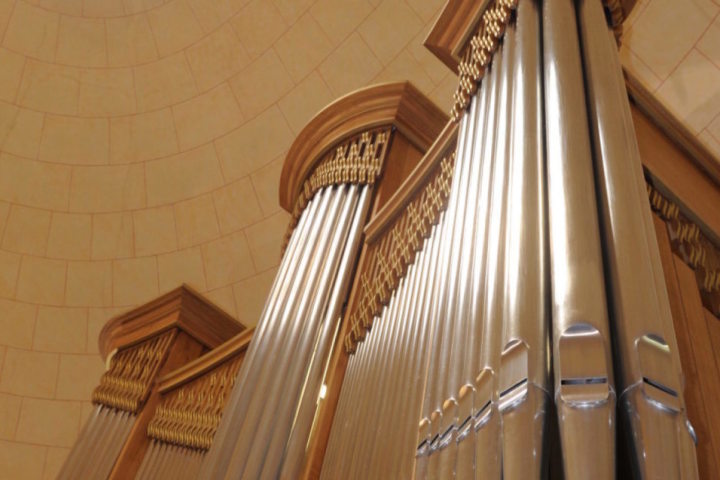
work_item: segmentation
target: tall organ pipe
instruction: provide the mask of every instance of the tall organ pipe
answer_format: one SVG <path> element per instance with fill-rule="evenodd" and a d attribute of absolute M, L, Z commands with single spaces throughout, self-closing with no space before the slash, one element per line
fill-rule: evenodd
<path fill-rule="evenodd" d="M 448 287 L 444 296 L 446 301 L 443 311 L 444 321 L 448 324 L 447 347 L 445 357 L 447 362 L 445 370 L 441 376 L 444 401 L 441 427 L 442 435 L 438 443 L 438 450 L 433 454 L 439 456 L 439 478 L 447 478 L 453 475 L 457 453 L 456 435 L 457 423 L 457 398 L 462 370 L 462 329 L 463 317 L 458 314 L 459 309 L 457 303 L 461 302 L 460 291 L 466 282 L 466 277 L 462 274 L 463 260 L 461 256 L 463 244 L 468 240 L 464 233 L 465 216 L 469 205 L 468 198 L 469 192 L 474 186 L 470 184 L 470 174 L 473 140 L 475 136 L 476 118 L 478 102 L 474 98 L 468 112 L 464 115 L 460 127 L 463 131 L 456 155 L 455 168 L 460 181 L 456 190 L 450 191 L 455 203 L 454 218 L 448 227 L 452 233 L 448 279 Z"/>
<path fill-rule="evenodd" d="M 301 467 L 305 451 L 306 443 L 312 424 L 321 386 L 323 372 L 333 336 L 337 329 L 341 307 L 351 280 L 350 274 L 361 239 L 360 233 L 370 205 L 370 186 L 362 186 L 356 210 L 348 237 L 349 242 L 345 248 L 331 298 L 332 304 L 328 309 L 319 335 L 316 342 L 316 348 L 303 390 L 303 396 L 297 410 L 295 423 L 292 428 L 292 432 L 287 442 L 281 477 L 286 478 L 296 478 Z"/>
<path fill-rule="evenodd" d="M 305 274 L 326 213 L 329 201 L 329 189 L 324 189 L 313 198 L 301 216 L 301 226 L 305 228 L 296 228 L 290 242 L 297 242 L 295 250 L 286 252 L 273 288 L 262 313 L 254 338 L 250 345 L 236 382 L 227 404 L 212 446 L 207 454 L 200 472 L 200 478 L 211 480 L 223 475 L 231 459 L 235 444 L 234 440 L 238 437 L 253 392 L 250 387 L 243 389 L 243 385 L 254 386 L 260 376 L 263 358 L 268 354 L 268 344 L 272 339 L 272 334 L 277 328 L 283 308 L 295 302 Z"/>
<path fill-rule="evenodd" d="M 549 403 L 549 370 L 547 351 L 549 324 L 546 254 L 544 164 L 540 68 L 540 36 L 538 4 L 534 1 L 520 1 L 517 9 L 515 26 L 510 25 L 506 34 L 515 39 L 516 50 L 512 63 L 512 121 L 509 127 L 511 139 L 511 165 L 508 173 L 509 199 L 506 236 L 506 265 L 505 274 L 507 286 L 506 306 L 507 320 L 503 327 L 502 341 L 503 349 L 499 376 L 500 406 L 502 417 L 503 477 L 509 479 L 541 478 L 545 462 L 543 437 Z"/>
<path fill-rule="evenodd" d="M 683 388 L 672 323 L 664 320 L 670 318 L 669 302 L 663 284 L 656 284 L 653 266 L 660 263 L 646 195 L 638 189 L 637 172 L 641 163 L 632 125 L 625 86 L 621 80 L 616 44 L 609 34 L 601 4 L 596 1 L 580 0 L 578 18 L 584 55 L 585 75 L 594 141 L 597 176 L 610 287 L 612 292 L 610 306 L 613 314 L 619 405 L 628 424 L 629 444 L 634 446 L 634 468 L 640 478 L 698 478 L 694 447 L 688 425 L 682 393 Z"/>
<path fill-rule="evenodd" d="M 271 344 L 274 350 L 272 354 L 268 351 L 261 357 L 262 361 L 256 367 L 261 373 L 256 383 L 247 386 L 246 390 L 251 399 L 233 447 L 233 453 L 225 475 L 233 479 L 240 475 L 248 464 L 250 455 L 254 448 L 262 448 L 266 445 L 259 440 L 257 433 L 260 427 L 260 436 L 264 441 L 266 433 L 262 420 L 265 412 L 273 412 L 278 388 L 285 379 L 288 363 L 291 359 L 288 343 L 294 340 L 292 333 L 296 331 L 299 321 L 305 319 L 311 307 L 313 295 L 318 287 L 325 257 L 339 213 L 345 200 L 344 192 L 336 192 L 333 187 L 326 187 L 331 202 L 326 214 L 322 216 L 323 221 L 317 241 L 310 252 L 309 267 L 302 276 L 295 277 L 295 281 L 302 282 L 302 287 L 297 290 L 298 295 L 287 303 L 277 326 L 274 330 L 274 338 Z"/>
<path fill-rule="evenodd" d="M 375 421 L 376 427 L 374 434 L 375 440 L 369 453 L 370 465 L 366 465 L 364 475 L 370 478 L 379 478 L 382 472 L 389 468 L 390 459 L 397 453 L 396 449 L 399 445 L 396 435 L 399 430 L 394 423 L 400 421 L 400 418 L 390 416 L 392 406 L 400 394 L 404 368 L 409 358 L 409 344 L 413 341 L 415 319 L 411 313 L 414 303 L 414 298 L 416 293 L 418 264 L 409 265 L 406 275 L 407 280 L 406 287 L 400 299 L 401 308 L 396 321 L 398 329 L 396 335 L 398 339 L 398 346 L 390 352 L 390 360 L 386 367 L 389 371 L 387 388 L 384 389 L 383 401 L 378 403 Z"/>
<path fill-rule="evenodd" d="M 400 446 L 409 452 L 404 456 L 402 450 L 394 459 L 394 463 L 391 471 L 394 478 L 412 478 L 413 454 L 413 448 L 412 439 L 416 438 L 416 433 L 414 421 L 417 413 L 421 409 L 424 396 L 424 388 L 426 376 L 428 344 L 433 332 L 432 325 L 429 321 L 429 309 L 431 302 L 430 286 L 432 279 L 431 274 L 436 258 L 437 237 L 433 235 L 437 229 L 433 226 L 420 254 L 422 259 L 420 264 L 421 274 L 420 294 L 418 298 L 419 310 L 417 315 L 421 330 L 416 351 L 412 362 L 413 369 L 408 376 L 408 383 L 404 388 L 405 396 L 401 402 L 400 407 L 405 409 L 405 418 L 407 422 L 403 435 L 400 440 Z M 408 463 L 408 469 L 404 468 L 403 460 Z"/>
<path fill-rule="evenodd" d="M 497 374 L 500 364 L 501 341 L 502 325 L 504 321 L 503 302 L 504 293 L 504 251 L 503 238 L 506 203 L 506 183 L 509 113 L 510 113 L 508 67 L 513 48 L 510 38 L 506 35 L 504 42 L 498 49 L 493 60 L 492 69 L 493 81 L 496 86 L 496 136 L 492 147 L 488 151 L 488 158 L 494 164 L 490 190 L 487 230 L 486 256 L 481 307 L 483 327 L 479 365 L 480 370 L 476 383 L 476 391 L 480 406 L 476 423 L 475 478 L 501 478 L 501 465 L 500 436 L 501 432 L 500 415 L 498 409 Z"/>
<path fill-rule="evenodd" d="M 418 438 L 418 447 L 414 478 L 423 479 L 428 475 L 429 457 L 435 440 L 434 431 L 439 429 L 432 422 L 435 413 L 433 407 L 433 399 L 434 383 L 437 369 L 436 364 L 437 352 L 439 343 L 441 324 L 438 318 L 436 306 L 438 304 L 441 279 L 439 275 L 443 249 L 445 213 L 441 212 L 433 234 L 436 239 L 435 256 L 437 260 L 431 268 L 430 274 L 432 279 L 428 286 L 429 303 L 428 318 L 433 334 L 430 338 L 428 344 L 429 351 L 426 370 L 426 377 L 424 388 L 422 413 Z"/>
<path fill-rule="evenodd" d="M 342 464 L 342 475 L 336 478 L 354 478 L 358 470 L 367 465 L 365 453 L 372 438 L 372 434 L 377 428 L 376 421 L 372 418 L 371 413 L 375 398 L 381 392 L 380 385 L 383 383 L 391 342 L 398 339 L 392 333 L 397 310 L 399 306 L 396 299 L 404 287 L 405 282 L 401 281 L 389 302 L 383 309 L 372 325 L 372 337 L 367 336 L 363 345 L 367 350 L 366 365 L 361 389 L 358 393 L 357 412 L 353 429 L 349 433 L 338 461 Z"/>
<path fill-rule="evenodd" d="M 461 315 L 467 316 L 465 338 L 463 342 L 464 352 L 461 385 L 458 397 L 458 450 L 455 471 L 456 479 L 474 479 L 475 459 L 475 432 L 473 418 L 473 406 L 475 394 L 475 379 L 478 373 L 478 361 L 483 325 L 480 313 L 481 295 L 479 285 L 483 270 L 488 204 L 490 170 L 492 163 L 488 157 L 485 146 L 488 135 L 493 135 L 491 124 L 494 125 L 494 102 L 490 95 L 492 88 L 491 74 L 484 78 L 478 90 L 477 98 L 472 102 L 480 102 L 477 114 L 480 127 L 473 139 L 472 166 L 471 182 L 474 186 L 474 196 L 467 200 L 473 208 L 467 218 L 471 232 L 466 232 L 464 245 L 467 249 L 463 255 L 468 265 L 466 285 L 468 290 L 465 295 Z"/>
<path fill-rule="evenodd" d="M 552 283 L 553 355 L 555 378 L 555 396 L 558 412 L 564 471 L 567 478 L 585 478 L 591 473 L 599 478 L 613 478 L 615 473 L 615 398 L 609 342 L 609 333 L 598 220 L 582 71 L 573 0 L 548 0 L 543 3 L 543 31 L 546 145 L 550 257 Z"/>
<path fill-rule="evenodd" d="M 326 314 L 326 308 L 333 299 L 328 297 L 337 275 L 351 223 L 358 199 L 358 185 L 343 186 L 337 187 L 337 194 L 344 194 L 346 197 L 335 226 L 327 257 L 320 274 L 317 288 L 312 294 L 311 305 L 307 316 L 296 318 L 288 338 L 287 357 L 286 365 L 289 372 L 286 378 L 276 380 L 274 389 L 270 394 L 270 401 L 265 403 L 255 440 L 250 456 L 244 467 L 244 476 L 255 479 L 262 470 L 260 477 L 276 477 L 279 471 L 282 455 L 296 409 L 301 387 L 305 378 L 303 371 L 310 361 L 317 336 L 319 324 Z M 281 371 L 286 370 L 280 365 Z"/>

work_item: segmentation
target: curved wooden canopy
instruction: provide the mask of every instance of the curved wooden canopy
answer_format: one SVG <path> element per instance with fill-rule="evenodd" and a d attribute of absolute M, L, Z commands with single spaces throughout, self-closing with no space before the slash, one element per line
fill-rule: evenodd
<path fill-rule="evenodd" d="M 279 194 L 280 204 L 285 210 L 292 212 L 295 200 L 301 190 L 303 183 L 323 156 L 341 142 L 351 136 L 374 127 L 392 125 L 412 143 L 423 151 L 431 145 L 447 120 L 447 116 L 431 101 L 409 82 L 399 82 L 376 85 L 355 91 L 337 100 L 319 112 L 304 128 L 293 143 L 285 160 L 281 174 Z"/>

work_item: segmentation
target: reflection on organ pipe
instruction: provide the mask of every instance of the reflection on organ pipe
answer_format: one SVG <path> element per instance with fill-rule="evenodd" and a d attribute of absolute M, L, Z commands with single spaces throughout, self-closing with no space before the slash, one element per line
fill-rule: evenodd
<path fill-rule="evenodd" d="M 607 27 L 601 5 L 595 1 L 581 0 L 578 4 L 578 22 L 582 41 L 586 83 L 595 153 L 595 163 L 608 275 L 607 283 L 611 286 L 610 307 L 614 324 L 614 342 L 619 396 L 618 405 L 628 427 L 629 443 L 634 445 L 633 466 L 638 476 L 644 478 L 698 478 L 697 466 L 692 439 L 693 434 L 685 413 L 680 366 L 670 313 L 669 303 L 663 282 L 658 250 L 642 177 L 641 164 L 614 38 Z"/>

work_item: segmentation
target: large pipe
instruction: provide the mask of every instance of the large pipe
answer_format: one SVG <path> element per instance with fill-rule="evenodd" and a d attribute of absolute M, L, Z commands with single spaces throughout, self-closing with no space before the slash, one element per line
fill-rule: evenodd
<path fill-rule="evenodd" d="M 578 5 L 578 20 L 582 41 L 586 83 L 595 151 L 595 161 L 611 293 L 613 319 L 620 407 L 628 426 L 629 444 L 634 447 L 633 465 L 637 475 L 642 478 L 698 478 L 694 447 L 688 425 L 682 393 L 683 388 L 672 324 L 665 321 L 670 315 L 663 284 L 656 284 L 653 266 L 659 263 L 654 231 L 648 228 L 650 215 L 646 194 L 638 191 L 637 173 L 641 163 L 632 125 L 626 90 L 621 78 L 616 44 L 610 35 L 601 4 L 596 1 L 581 0 Z"/>
<path fill-rule="evenodd" d="M 453 177 L 445 215 L 446 221 L 443 227 L 446 229 L 444 262 L 441 268 L 441 285 L 438 314 L 442 321 L 442 335 L 438 355 L 438 376 L 434 379 L 435 385 L 433 401 L 436 419 L 433 423 L 437 429 L 434 433 L 437 438 L 433 444 L 429 461 L 428 475 L 430 479 L 447 477 L 450 462 L 446 449 L 454 440 L 454 432 L 456 411 L 454 398 L 448 398 L 450 391 L 449 383 L 453 373 L 452 355 L 456 324 L 456 320 L 452 315 L 454 292 L 456 288 L 458 251 L 461 241 L 461 221 L 464 205 L 461 197 L 467 189 L 467 180 L 466 170 L 468 163 L 465 158 L 471 120 L 467 115 L 463 115 L 460 121 Z"/>
<path fill-rule="evenodd" d="M 296 422 L 287 443 L 281 478 L 296 478 L 302 465 L 307 440 L 312 424 L 317 404 L 317 399 L 321 386 L 323 370 L 327 362 L 327 357 L 331 347 L 332 338 L 337 329 L 341 306 L 347 294 L 351 278 L 350 274 L 354 260 L 358 250 L 361 237 L 360 233 L 370 205 L 370 186 L 362 186 L 358 203 L 352 222 L 347 244 L 331 297 L 332 303 L 326 314 L 321 333 L 318 337 L 317 345 L 307 377 L 303 396 L 296 415 Z"/>
<path fill-rule="evenodd" d="M 333 237 L 334 227 L 346 199 L 345 193 L 329 186 L 330 205 L 326 215 L 321 217 L 323 221 L 318 238 L 311 255 L 310 267 L 302 280 L 303 284 L 298 292 L 300 298 L 296 301 L 289 301 L 278 326 L 275 330 L 276 337 L 273 346 L 278 349 L 272 353 L 272 357 L 264 357 L 264 364 L 256 367 L 261 373 L 257 382 L 252 387 L 252 397 L 235 445 L 232 457 L 225 475 L 233 479 L 244 473 L 246 467 L 257 468 L 257 456 L 251 457 L 253 451 L 266 448 L 266 437 L 265 422 L 268 416 L 276 413 L 274 407 L 283 384 L 288 366 L 293 359 L 291 353 L 295 351 L 291 346 L 296 339 L 295 334 L 299 325 L 299 319 L 305 319 L 313 304 L 313 296 L 320 284 L 327 251 Z"/>
<path fill-rule="evenodd" d="M 511 67 L 513 72 L 511 139 L 511 167 L 508 175 L 509 201 L 505 241 L 506 245 L 507 321 L 504 326 L 499 381 L 499 401 L 502 418 L 503 477 L 509 479 L 541 478 L 546 465 L 545 442 L 544 437 L 547 412 L 550 403 L 547 346 L 549 335 L 549 323 L 546 255 L 545 218 L 545 203 L 541 82 L 540 77 L 540 45 L 541 41 L 538 6 L 534 1 L 520 1 L 516 13 L 516 23 L 508 27 L 506 38 L 514 39 L 516 48 Z"/>
<path fill-rule="evenodd" d="M 555 380 L 555 400 L 557 404 L 564 470 L 567 478 L 585 478 L 591 473 L 600 478 L 613 478 L 615 474 L 615 398 L 600 239 L 583 79 L 573 0 L 548 0 L 543 3 L 543 31 L 547 183 L 550 250 L 550 266 L 552 279 L 553 353 Z"/>
<path fill-rule="evenodd" d="M 495 132 L 495 84 L 492 73 L 483 78 L 477 94 L 482 106 L 481 111 L 483 128 L 475 135 L 472 161 L 475 167 L 473 181 L 477 186 L 476 190 L 477 196 L 474 200 L 476 215 L 472 235 L 466 238 L 472 252 L 472 260 L 468 260 L 470 269 L 468 278 L 469 292 L 465 309 L 467 315 L 468 333 L 465 342 L 465 358 L 461 389 L 459 393 L 458 418 L 459 427 L 458 436 L 458 452 L 455 470 L 456 479 L 473 479 L 475 467 L 475 431 L 473 418 L 479 406 L 475 406 L 475 381 L 479 367 L 479 355 L 483 325 L 481 310 L 486 256 L 488 211 L 491 173 L 493 168 L 491 153 L 492 138 Z"/>
<path fill-rule="evenodd" d="M 275 330 L 281 309 L 287 305 L 288 301 L 296 296 L 302 282 L 290 281 L 306 271 L 309 258 L 305 251 L 312 248 L 319 232 L 319 221 L 327 207 L 328 201 L 327 190 L 323 190 L 311 199 L 300 218 L 298 225 L 291 236 L 290 242 L 256 328 L 253 340 L 250 344 L 236 381 L 225 408 L 223 416 L 215 436 L 213 444 L 205 457 L 200 470 L 200 478 L 211 480 L 221 475 L 226 471 L 241 424 L 251 397 L 245 386 L 255 384 L 260 373 L 260 368 L 251 368 L 255 361 L 255 357 L 268 349 L 267 344 L 270 340 L 269 332 Z"/>
<path fill-rule="evenodd" d="M 302 344 L 298 346 L 290 377 L 292 383 L 279 405 L 275 429 L 263 465 L 263 476 L 267 475 L 275 477 L 279 474 L 289 436 L 293 427 L 293 418 L 297 419 L 299 408 L 303 399 L 303 388 L 307 387 L 308 375 L 314 374 L 312 392 L 308 392 L 309 404 L 312 408 L 316 404 L 320 388 L 319 383 L 324 363 L 324 351 L 329 347 L 327 337 L 334 328 L 334 321 L 338 316 L 340 304 L 344 300 L 349 278 L 349 263 L 356 256 L 359 239 L 359 231 L 362 221 L 359 215 L 363 205 L 359 207 L 360 195 L 365 187 L 350 185 L 348 189 L 348 198 L 337 227 L 336 238 L 330 250 L 336 249 L 336 253 L 326 266 L 328 273 L 327 279 L 322 282 L 325 292 L 316 292 L 317 298 L 325 297 L 326 301 L 316 304 L 302 330 Z M 313 416 L 311 411 L 303 414 L 309 427 Z M 307 439 L 306 435 L 299 440 L 299 446 L 304 450 Z M 319 347 L 324 350 L 318 352 Z M 320 341 L 324 342 L 321 347 Z"/>
<path fill-rule="evenodd" d="M 327 256 L 317 283 L 317 287 L 313 294 L 308 316 L 296 318 L 289 337 L 288 362 L 289 373 L 285 379 L 278 379 L 275 388 L 270 395 L 271 401 L 265 404 L 253 447 L 244 467 L 244 475 L 249 478 L 266 477 L 276 477 L 281 463 L 281 459 L 297 405 L 306 370 L 312 354 L 318 332 L 318 325 L 325 316 L 327 304 L 333 300 L 328 296 L 337 277 L 338 270 L 347 239 L 347 235 L 357 202 L 357 185 L 339 186 L 337 194 L 344 194 L 345 199 L 334 229 Z"/>
<path fill-rule="evenodd" d="M 377 407 L 388 388 L 391 370 L 390 366 L 394 352 L 399 344 L 399 321 L 402 305 L 401 299 L 403 298 L 408 280 L 403 277 L 388 304 L 389 308 L 380 320 L 380 325 L 385 334 L 381 334 L 378 353 L 373 360 L 371 368 L 372 373 L 367 386 L 368 390 L 363 412 L 360 418 L 361 423 L 358 432 L 358 443 L 350 465 L 349 478 L 363 478 L 363 470 L 371 460 L 369 453 L 372 449 L 377 431 L 380 427 L 377 417 Z"/>
<path fill-rule="evenodd" d="M 440 266 L 443 249 L 442 243 L 444 235 L 444 212 L 441 212 L 433 234 L 436 239 L 435 255 L 437 260 L 434 264 L 430 273 L 432 280 L 428 287 L 428 292 L 430 303 L 428 318 L 433 334 L 430 338 L 428 347 L 429 353 L 427 362 L 423 401 L 422 414 L 419 424 L 419 430 L 418 434 L 415 473 L 415 478 L 421 480 L 426 478 L 428 474 L 429 460 L 435 439 L 433 431 L 437 429 L 432 421 L 434 416 L 433 403 L 433 395 L 438 345 L 442 326 L 438 320 L 437 310 L 436 306 L 439 300 L 440 280 Z"/>

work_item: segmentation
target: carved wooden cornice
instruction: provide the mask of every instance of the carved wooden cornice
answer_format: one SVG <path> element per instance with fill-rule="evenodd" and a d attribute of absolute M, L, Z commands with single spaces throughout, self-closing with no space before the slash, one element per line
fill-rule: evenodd
<path fill-rule="evenodd" d="M 148 425 L 147 433 L 149 437 L 168 443 L 195 449 L 207 450 L 211 445 L 231 390 L 255 329 L 248 329 L 219 346 L 160 379 L 158 390 L 162 396 L 158 407 Z"/>
<path fill-rule="evenodd" d="M 282 169 L 279 194 L 280 205 L 289 212 L 293 212 L 296 200 L 303 190 L 305 182 L 315 169 L 318 163 L 326 159 L 327 155 L 349 139 L 362 133 L 382 127 L 393 127 L 423 152 L 433 142 L 437 133 L 445 123 L 446 115 L 409 82 L 400 82 L 377 85 L 355 91 L 337 100 L 318 113 L 303 129 L 291 146 Z"/>
<path fill-rule="evenodd" d="M 319 190 L 328 185 L 347 183 L 358 184 L 374 184 L 381 172 L 392 134 L 392 127 L 384 127 L 366 131 L 348 139 L 326 155 L 325 159 L 318 163 L 311 175 L 304 181 L 302 189 L 295 200 L 290 223 L 286 232 L 283 244 L 287 245 L 291 234 L 307 204 Z"/>
<path fill-rule="evenodd" d="M 358 342 L 363 340 L 374 319 L 389 301 L 394 291 L 423 246 L 423 240 L 429 236 L 432 225 L 437 224 L 441 213 L 445 210 L 450 191 L 453 169 L 456 132 L 455 124 L 449 123 L 415 169 L 386 205 L 366 228 L 367 260 L 357 274 L 360 282 L 358 299 L 347 316 L 350 327 L 349 333 L 344 337 L 344 346 L 348 353 L 354 352 Z"/>
<path fill-rule="evenodd" d="M 137 413 L 149 395 L 151 386 L 159 368 L 167 356 L 170 346 L 177 335 L 177 330 L 168 330 L 162 334 L 117 352 L 110 361 L 110 367 L 102 376 L 98 385 L 92 395 L 92 402 L 132 413 Z"/>
<path fill-rule="evenodd" d="M 199 342 L 209 348 L 213 348 L 245 329 L 243 325 L 187 285 L 183 285 L 137 308 L 113 318 L 106 323 L 99 336 L 99 346 L 101 355 L 105 358 L 113 351 L 148 339 L 166 330 L 176 328 L 184 331 Z"/>
<path fill-rule="evenodd" d="M 650 184 L 647 185 L 648 194 L 652 210 L 665 222 L 673 251 L 677 255 L 694 271 L 704 307 L 720 319 L 720 248 L 712 242 L 699 226 L 688 217 L 677 204 L 667 198 L 657 189 Z"/>

